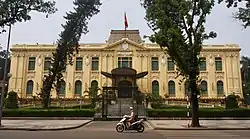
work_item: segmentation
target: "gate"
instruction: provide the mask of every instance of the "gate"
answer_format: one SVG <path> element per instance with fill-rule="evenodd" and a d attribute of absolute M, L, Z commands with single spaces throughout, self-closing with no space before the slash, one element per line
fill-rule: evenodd
<path fill-rule="evenodd" d="M 141 92 L 138 91 L 138 87 L 103 87 L 102 96 L 102 100 L 100 105 L 98 106 L 101 106 L 98 112 L 98 117 L 107 118 L 120 118 L 124 115 L 128 115 L 130 114 L 129 107 L 133 107 L 135 115 L 140 118 L 146 118 L 146 104 L 143 96 Z M 123 91 L 125 90 L 131 90 L 131 95 Z"/>

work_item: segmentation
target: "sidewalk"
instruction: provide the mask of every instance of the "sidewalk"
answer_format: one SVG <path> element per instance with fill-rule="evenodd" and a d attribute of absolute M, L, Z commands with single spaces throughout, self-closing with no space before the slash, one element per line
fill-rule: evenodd
<path fill-rule="evenodd" d="M 193 128 L 195 127 L 190 127 L 187 125 L 191 124 L 191 120 L 148 120 L 148 123 L 156 130 L 250 130 L 250 120 L 200 120 L 200 125 L 203 127 Z"/>
<path fill-rule="evenodd" d="M 91 122 L 93 120 L 2 120 L 2 127 L 0 127 L 0 130 L 20 130 L 33 131 L 44 130 L 42 131 L 59 130 L 64 130 L 75 129 L 83 126 Z"/>

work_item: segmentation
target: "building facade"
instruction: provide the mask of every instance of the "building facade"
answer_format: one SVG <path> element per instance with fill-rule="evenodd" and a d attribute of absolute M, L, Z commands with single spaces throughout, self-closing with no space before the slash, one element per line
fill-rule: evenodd
<path fill-rule="evenodd" d="M 107 72 L 111 72 L 112 69 L 122 67 L 127 67 L 135 69 L 138 73 L 148 71 L 148 75 L 138 80 L 137 85 L 142 92 L 159 94 L 163 96 L 167 95 L 174 98 L 184 98 L 188 90 L 187 84 L 184 82 L 179 82 L 181 77 L 176 78 L 177 74 L 176 70 L 176 66 L 172 60 L 163 51 L 157 44 L 146 44 L 141 38 L 138 30 L 112 30 L 106 43 L 96 44 L 81 44 L 79 54 L 74 55 L 74 65 L 68 65 L 66 70 L 64 73 L 64 81 L 58 95 L 64 96 L 66 98 L 72 98 L 82 96 L 84 91 L 88 90 L 91 86 L 95 85 L 101 88 L 104 86 L 111 86 L 112 81 L 101 74 L 102 71 Z M 240 49 L 238 45 L 231 44 L 229 45 L 204 45 L 200 56 L 202 59 L 200 66 L 200 75 L 201 81 L 200 83 L 202 91 L 201 97 L 215 98 L 234 93 L 242 97 L 242 88 L 240 66 Z M 55 51 L 56 45 L 19 45 L 21 44 L 12 46 L 11 51 L 11 67 L 10 72 L 12 75 L 9 82 L 9 91 L 16 91 L 20 97 L 25 98 L 34 96 L 39 93 L 42 86 L 42 82 L 44 75 L 48 74 L 48 70 L 50 67 L 50 60 L 52 56 L 52 52 Z M 56 92 L 54 88 L 52 91 L 52 97 L 57 97 Z"/>

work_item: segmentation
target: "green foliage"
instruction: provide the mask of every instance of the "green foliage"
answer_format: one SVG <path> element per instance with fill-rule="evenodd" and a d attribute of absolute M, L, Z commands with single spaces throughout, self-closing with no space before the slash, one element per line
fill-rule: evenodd
<path fill-rule="evenodd" d="M 95 110 L 93 109 L 16 109 L 18 110 L 5 109 L 3 112 L 3 117 L 93 117 L 95 113 Z"/>
<path fill-rule="evenodd" d="M 192 105 L 193 105 L 192 109 L 194 114 L 192 118 L 192 126 L 196 127 L 200 126 L 198 116 L 198 104 L 197 95 L 199 92 L 197 84 L 199 77 L 199 66 L 200 60 L 198 57 L 202 48 L 202 44 L 205 39 L 213 38 L 217 37 L 215 32 L 211 32 L 208 34 L 205 33 L 206 16 L 210 14 L 212 9 L 214 5 L 214 0 L 154 0 L 143 0 L 142 4 L 146 10 L 146 19 L 148 22 L 149 27 L 153 30 L 154 34 L 149 37 L 152 42 L 156 42 L 170 57 L 178 67 L 178 76 L 182 75 L 184 77 L 183 80 L 186 79 L 190 82 L 191 94 Z"/>
<path fill-rule="evenodd" d="M 95 105 L 95 101 L 96 103 L 98 99 L 98 91 L 101 89 L 98 88 L 98 84 L 94 83 L 95 84 L 92 84 L 89 90 L 90 90 L 89 93 L 89 95 L 91 99 L 92 104 Z"/>
<path fill-rule="evenodd" d="M 242 3 L 244 2 L 245 3 L 245 7 L 240 7 L 238 8 L 238 12 L 234 13 L 234 18 L 239 20 L 243 23 L 243 27 L 246 28 L 249 26 L 250 26 L 250 0 L 219 0 L 217 1 L 220 3 L 224 1 L 227 3 L 227 8 L 236 7 L 238 7 L 238 3 L 242 2 Z"/>
<path fill-rule="evenodd" d="M 162 96 L 156 95 L 149 93 L 148 93 L 144 95 L 144 99 L 145 98 L 147 102 L 159 103 L 160 104 L 164 102 L 165 100 Z"/>
<path fill-rule="evenodd" d="M 158 103 L 152 103 L 151 106 L 153 109 L 186 109 L 186 107 L 184 106 L 176 106 L 164 104 Z"/>
<path fill-rule="evenodd" d="M 83 105 L 78 105 L 67 107 L 69 109 L 81 109 L 79 108 L 84 109 L 94 109 L 95 107 L 95 105 L 91 104 L 81 104 Z"/>
<path fill-rule="evenodd" d="M 227 95 L 226 102 L 226 109 L 232 109 L 239 108 L 238 104 L 237 97 L 236 95 L 229 95 L 228 97 Z"/>
<path fill-rule="evenodd" d="M 173 60 L 178 67 L 178 69 L 182 75 L 187 77 L 191 71 L 197 72 L 196 75 L 198 75 L 198 62 L 195 67 L 191 66 L 199 54 L 202 48 L 202 43 L 204 39 L 213 38 L 217 36 L 213 31 L 206 35 L 204 25 L 206 21 L 206 16 L 210 13 L 214 4 L 213 0 L 188 1 L 190 0 L 144 0 L 143 6 L 146 10 L 146 19 L 150 27 L 154 32 L 154 34 L 150 36 L 150 40 L 160 45 L 165 51 Z"/>
<path fill-rule="evenodd" d="M 246 57 L 247 56 L 242 56 L 241 59 L 240 63 L 242 64 L 241 71 L 243 87 L 243 95 L 245 99 L 245 103 L 249 104 L 250 102 L 249 96 L 250 94 L 250 69 L 249 71 L 250 63 L 250 58 Z"/>
<path fill-rule="evenodd" d="M 58 91 L 61 85 L 62 78 L 63 76 L 62 71 L 63 73 L 66 69 L 67 64 L 73 65 L 73 60 L 74 52 L 75 50 L 78 54 L 79 49 L 79 45 L 78 43 L 81 37 L 82 33 L 85 34 L 88 32 L 87 23 L 88 25 L 88 20 L 93 16 L 99 12 L 98 8 L 101 4 L 99 0 L 75 0 L 74 3 L 75 7 L 74 8 L 74 13 L 73 11 L 68 13 L 67 14 L 64 18 L 66 19 L 66 24 L 62 26 L 64 30 L 60 33 L 60 38 L 57 43 L 57 48 L 55 53 L 53 53 L 52 64 L 51 63 L 52 67 L 49 70 L 49 75 L 44 77 L 46 78 L 43 81 L 43 86 L 41 90 L 41 93 L 39 94 L 43 100 L 44 107 L 48 108 L 49 106 L 48 105 L 50 96 L 50 92 L 52 88 L 52 87 L 56 87 L 57 91 Z"/>
<path fill-rule="evenodd" d="M 205 108 L 201 109 L 200 108 L 198 115 L 199 113 L 199 117 L 208 117 L 206 118 L 213 117 L 250 117 L 250 109 L 243 109 L 237 108 L 239 109 L 233 109 L 227 110 L 223 109 Z M 147 112 L 149 117 L 187 117 L 187 115 L 188 109 L 148 109 Z M 192 115 L 191 111 L 190 114 L 191 115 Z"/>
<path fill-rule="evenodd" d="M 9 60 L 8 59 L 7 72 L 5 73 L 9 73 L 10 70 L 10 56 L 7 56 L 7 51 L 5 50 L 1 51 L 0 52 L 0 66 L 1 64 L 0 69 L 0 80 L 3 80 L 4 72 L 4 67 L 6 58 L 8 58 Z"/>
<path fill-rule="evenodd" d="M 6 99 L 6 104 L 5 108 L 11 109 L 15 109 L 19 108 L 18 103 L 18 96 L 16 92 L 12 91 L 8 93 L 8 97 Z"/>
<path fill-rule="evenodd" d="M 96 107 L 94 105 L 90 104 L 78 104 L 80 105 L 68 106 L 52 106 L 48 109 L 93 109 Z M 30 109 L 45 109 L 41 107 L 35 107 L 33 108 L 27 108 Z"/>
<path fill-rule="evenodd" d="M 144 94 L 140 91 L 137 91 L 134 95 L 134 97 L 136 101 L 137 104 L 142 104 L 142 102 L 143 102 L 145 98 Z"/>
<path fill-rule="evenodd" d="M 13 24 L 17 22 L 28 21 L 26 20 L 31 20 L 31 15 L 29 14 L 33 11 L 35 11 L 47 14 L 52 14 L 56 12 L 57 10 L 55 7 L 55 2 L 53 1 L 35 0 L 1 0 L 0 3 L 0 13 L 1 17 L 0 22 L 0 27 L 3 28 L 8 25 Z M 5 32 L 5 30 L 2 31 Z"/>

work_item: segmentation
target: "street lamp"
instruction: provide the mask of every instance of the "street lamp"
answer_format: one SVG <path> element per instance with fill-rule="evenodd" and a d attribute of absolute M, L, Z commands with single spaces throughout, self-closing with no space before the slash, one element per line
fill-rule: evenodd
<path fill-rule="evenodd" d="M 8 55 L 9 57 L 9 48 L 10 44 L 11 32 L 11 28 L 12 28 L 10 24 L 9 27 L 9 32 L 8 36 L 7 49 L 7 54 L 6 54 L 7 56 L 5 60 L 4 71 L 3 84 L 7 83 L 6 82 L 7 76 L 7 68 L 9 67 L 7 67 L 9 60 Z M 5 89 L 6 88 L 2 87 L 1 97 L 0 104 L 0 126 L 2 126 L 2 121 L 1 123 L 2 119 L 3 108 L 4 102 L 3 104 L 4 100 L 4 97 Z"/>

